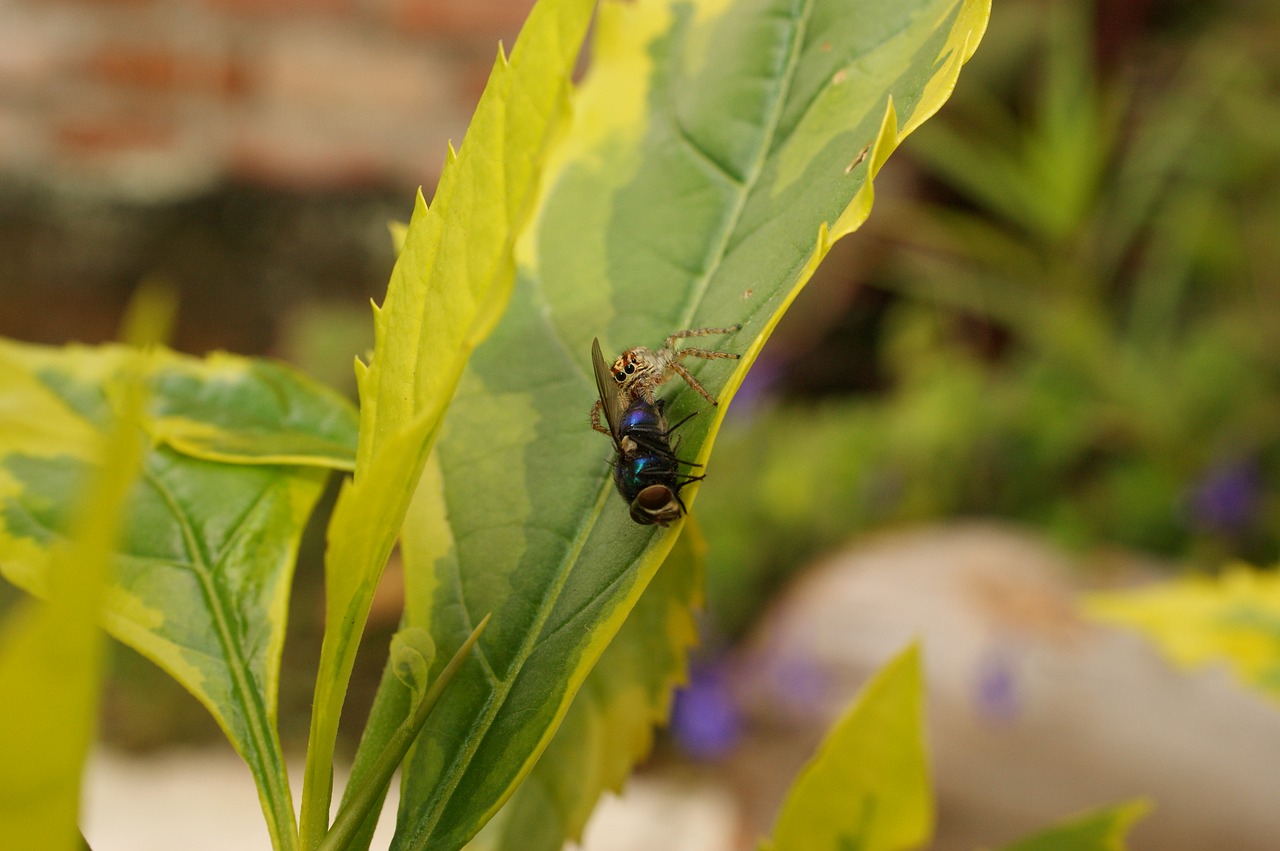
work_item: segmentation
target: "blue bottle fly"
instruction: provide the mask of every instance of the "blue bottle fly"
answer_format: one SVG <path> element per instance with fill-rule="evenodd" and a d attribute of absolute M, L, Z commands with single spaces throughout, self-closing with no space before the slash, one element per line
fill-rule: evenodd
<path fill-rule="evenodd" d="M 704 477 L 679 472 L 680 465 L 697 466 L 676 458 L 669 437 L 689 416 L 672 427 L 667 427 L 663 400 L 648 401 L 643 395 L 631 400 L 614 379 L 603 357 L 598 340 L 593 342 L 593 366 L 602 409 L 616 453 L 613 463 L 613 476 L 618 492 L 629 505 L 631 518 L 639 524 L 666 526 L 680 517 L 687 511 L 678 493 L 685 486 Z"/>

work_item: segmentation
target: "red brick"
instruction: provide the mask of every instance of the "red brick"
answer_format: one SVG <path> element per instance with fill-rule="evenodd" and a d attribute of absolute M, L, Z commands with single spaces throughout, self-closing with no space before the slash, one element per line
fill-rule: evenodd
<path fill-rule="evenodd" d="M 533 4 L 533 0 L 389 0 L 388 17 L 396 28 L 410 33 L 449 36 L 467 35 L 492 37 L 495 41 L 500 37 L 510 46 Z"/>
<path fill-rule="evenodd" d="M 339 27 L 311 27 L 293 26 L 272 39 L 261 41 L 257 55 L 258 69 L 253 106 L 283 118 L 291 110 L 303 110 L 330 127 L 354 121 L 365 123 L 365 117 L 402 115 L 406 117 L 438 114 L 450 107 L 455 89 L 452 61 L 422 47 L 398 39 L 390 43 Z"/>
<path fill-rule="evenodd" d="M 229 158 L 229 171 L 236 178 L 264 185 L 326 189 L 375 186 L 385 184 L 386 170 L 383 158 L 375 152 L 353 146 L 318 143 L 290 143 L 286 140 L 260 137 L 256 138 L 242 138 L 232 145 Z"/>
<path fill-rule="evenodd" d="M 90 7 L 110 8 L 114 7 L 123 9 L 134 10 L 150 7 L 157 5 L 157 0 L 77 0 L 77 4 Z"/>
<path fill-rule="evenodd" d="M 350 16 L 355 10 L 355 0 L 205 0 L 206 6 L 218 13 L 235 15 L 248 18 L 271 18 L 307 16 L 316 14 L 340 16 Z"/>
<path fill-rule="evenodd" d="M 479 100 L 489 81 L 496 59 L 496 44 L 493 55 L 483 59 L 472 59 L 468 61 L 458 60 L 460 68 L 457 87 L 457 96 L 461 103 L 474 106 Z"/>
<path fill-rule="evenodd" d="M 0 172 L 20 172 L 26 169 L 42 167 L 47 147 L 47 128 L 42 110 L 0 104 Z"/>
<path fill-rule="evenodd" d="M 102 48 L 86 62 L 85 70 L 95 81 L 150 91 L 208 92 L 222 97 L 243 94 L 248 86 L 248 74 L 243 66 L 229 58 L 189 55 L 162 48 L 116 46 Z"/>
<path fill-rule="evenodd" d="M 170 122 L 153 119 L 142 119 L 121 115 L 99 115 L 68 119 L 55 126 L 53 133 L 55 143 L 66 153 L 91 156 L 98 154 L 173 147 L 177 138 L 176 128 Z"/>

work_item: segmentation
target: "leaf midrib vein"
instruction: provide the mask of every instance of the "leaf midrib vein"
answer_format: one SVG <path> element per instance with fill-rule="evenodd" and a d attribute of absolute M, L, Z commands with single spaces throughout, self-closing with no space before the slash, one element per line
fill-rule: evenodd
<path fill-rule="evenodd" d="M 231 606 L 213 580 L 210 554 L 205 552 L 201 541 L 181 504 L 154 471 L 148 468 L 144 473 L 144 477 L 164 499 L 179 526 L 190 560 L 190 568 L 197 577 L 207 600 L 217 638 L 231 664 L 227 666 L 231 677 L 233 689 L 238 696 L 256 755 L 268 762 L 264 766 L 268 778 L 278 777 L 280 765 L 276 751 L 271 745 L 271 737 L 263 727 L 267 722 L 265 708 L 255 697 L 256 693 L 247 680 L 245 659 L 230 627 L 227 611 Z M 262 792 L 271 798 L 271 811 L 280 813 L 285 806 L 291 811 L 292 803 L 275 799 L 280 791 L 274 782 L 267 782 Z M 253 504 L 241 516 L 247 515 L 264 497 L 260 492 Z M 242 521 L 235 526 L 237 535 L 243 525 Z"/>
<path fill-rule="evenodd" d="M 487 733 L 532 652 L 550 614 L 600 515 L 609 492 L 609 480 L 603 479 L 594 507 L 585 516 L 570 548 L 557 567 L 554 581 L 543 596 L 543 601 L 509 668 L 514 674 L 499 680 L 485 707 L 471 728 L 472 735 L 466 737 L 467 745 L 457 753 L 451 767 L 463 766 L 463 772 L 454 774 L 454 782 L 445 787 L 417 831 L 411 847 L 418 847 L 417 840 L 430 837 L 452 798 L 457 785 L 484 737 L 475 732 Z M 741 218 L 751 191 L 760 177 L 790 89 L 798 62 L 801 43 L 815 0 L 804 0 L 793 34 L 787 66 L 783 71 L 780 90 L 768 118 L 756 159 L 741 185 L 738 202 L 729 218 L 712 255 L 722 260 L 729 241 Z M 719 263 L 717 262 L 698 280 L 683 319 L 683 327 L 688 327 Z M 469 623 L 475 620 L 462 595 L 460 562 L 455 559 L 452 579 L 455 592 Z M 569 347 L 553 325 L 551 333 L 569 352 Z M 542 320 L 548 323 L 549 319 L 543 312 Z"/>
<path fill-rule="evenodd" d="M 712 259 L 702 276 L 694 281 L 686 307 L 679 324 L 681 328 L 691 327 L 695 313 L 704 298 L 716 271 L 721 267 L 729 244 L 740 222 L 751 194 L 758 182 L 773 146 L 773 140 L 782 116 L 798 65 L 804 36 L 816 0 L 802 0 L 792 35 L 787 64 L 782 73 L 778 95 L 775 99 L 761 135 L 756 158 L 739 183 L 734 183 L 739 198 L 721 231 L 719 239 L 708 256 Z M 668 117 L 673 125 L 677 123 L 673 113 Z"/>
<path fill-rule="evenodd" d="M 557 600 L 594 527 L 594 520 L 600 515 L 608 490 L 602 486 L 594 508 L 588 512 L 579 532 L 573 537 L 570 549 L 556 570 L 554 583 L 548 587 L 534 621 L 508 667 L 515 674 L 502 678 L 490 675 L 495 688 L 471 728 L 471 734 L 464 738 L 465 744 L 452 761 L 450 773 L 443 776 L 453 776 L 454 780 L 436 800 L 436 804 L 421 822 L 409 847 L 418 849 L 420 841 L 430 837 L 452 798 L 457 782 L 465 772 L 486 733 L 492 728 L 494 719 L 506 700 L 525 663 L 536 646 L 536 641 L 552 611 Z M 451 579 L 454 592 L 467 619 L 467 626 L 471 627 L 475 620 L 462 593 L 461 570 L 460 562 L 455 559 Z M 486 658 L 482 664 L 488 672 L 493 670 Z M 452 767 L 463 766 L 462 772 L 452 771 Z M 474 735 L 479 730 L 483 735 Z"/>

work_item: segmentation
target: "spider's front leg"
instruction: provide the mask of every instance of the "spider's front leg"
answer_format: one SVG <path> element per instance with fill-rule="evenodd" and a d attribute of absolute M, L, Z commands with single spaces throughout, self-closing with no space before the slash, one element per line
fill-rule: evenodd
<path fill-rule="evenodd" d="M 697 392 L 713 406 L 718 406 L 718 403 L 688 371 L 677 361 L 672 361 L 670 365 L 671 369 L 681 376 L 684 381 Z"/>
<path fill-rule="evenodd" d="M 603 402 L 597 398 L 592 407 L 590 414 L 590 419 L 593 429 L 606 435 L 612 437 L 610 430 L 602 426 L 600 420 L 600 416 L 603 410 Z"/>
<path fill-rule="evenodd" d="M 689 329 L 678 331 L 669 336 L 666 340 L 665 345 L 666 349 L 674 349 L 677 340 L 695 337 L 732 334 L 741 329 L 741 324 L 739 323 L 732 326 L 721 328 L 711 328 Z"/>

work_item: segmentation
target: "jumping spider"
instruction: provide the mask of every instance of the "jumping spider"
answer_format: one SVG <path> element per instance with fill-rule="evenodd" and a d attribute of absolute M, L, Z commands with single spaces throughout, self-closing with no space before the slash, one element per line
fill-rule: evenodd
<path fill-rule="evenodd" d="M 741 329 L 740 323 L 729 327 L 692 329 L 678 331 L 667 338 L 662 348 L 655 351 L 645 347 L 636 347 L 625 350 L 614 362 L 610 371 L 626 404 L 642 398 L 651 404 L 656 401 L 655 391 L 674 374 L 678 375 L 712 405 L 718 405 L 716 401 L 688 371 L 680 361 L 687 356 L 705 359 L 739 359 L 739 354 L 693 348 L 675 349 L 677 341 L 687 338 L 733 333 Z M 603 403 L 597 399 L 591 410 L 591 424 L 594 429 L 605 434 L 611 434 L 599 421 Z"/>

